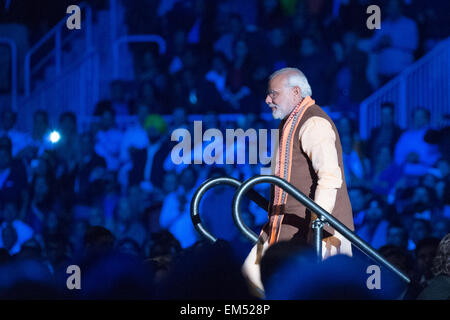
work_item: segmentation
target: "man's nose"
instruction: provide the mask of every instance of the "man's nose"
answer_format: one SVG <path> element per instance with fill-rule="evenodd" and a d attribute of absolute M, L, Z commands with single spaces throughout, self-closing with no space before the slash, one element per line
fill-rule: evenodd
<path fill-rule="evenodd" d="M 267 95 L 265 100 L 266 104 L 271 104 L 272 102 L 272 100 L 269 94 Z"/>

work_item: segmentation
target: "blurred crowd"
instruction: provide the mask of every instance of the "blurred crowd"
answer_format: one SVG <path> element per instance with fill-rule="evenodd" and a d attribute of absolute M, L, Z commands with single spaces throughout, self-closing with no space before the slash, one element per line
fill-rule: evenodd
<path fill-rule="evenodd" d="M 414 280 L 407 292 L 394 296 L 413 300 L 439 275 L 448 281 L 449 271 L 433 272 L 433 261 L 440 257 L 448 265 L 448 241 L 450 209 L 450 165 L 448 124 L 438 131 L 430 127 L 430 114 L 426 106 L 418 106 L 411 115 L 413 126 L 404 130 L 395 124 L 395 104 L 388 102 L 381 104 L 381 122 L 365 141 L 359 137 L 358 120 L 359 103 L 377 88 L 388 81 L 426 52 L 449 32 L 444 28 L 445 10 L 437 10 L 420 1 L 388 1 L 384 4 L 386 25 L 379 33 L 365 28 L 367 1 L 276 1 L 181 1 L 126 1 L 126 20 L 130 34 L 159 34 L 167 41 L 167 53 L 161 56 L 153 45 L 134 44 L 129 47 L 133 54 L 135 81 L 111 81 L 109 99 L 98 102 L 89 125 L 80 125 L 76 112 L 62 112 L 56 125 L 51 124 L 46 110 L 36 110 L 29 133 L 16 130 L 17 113 L 4 107 L 0 117 L 0 268 L 10 268 L 11 278 L 1 278 L 1 289 L 18 282 L 17 296 L 24 293 L 20 286 L 21 277 L 31 277 L 33 281 L 62 281 L 66 266 L 73 263 L 90 266 L 90 279 L 102 278 L 87 291 L 90 297 L 103 297 L 109 294 L 103 285 L 116 276 L 121 279 L 110 293 L 119 298 L 129 285 L 139 297 L 212 297 L 213 285 L 221 286 L 223 297 L 246 298 L 244 282 L 238 268 L 251 246 L 234 227 L 229 206 L 234 190 L 224 186 L 207 192 L 200 208 L 201 219 L 212 233 L 224 241 L 211 245 L 204 242 L 193 227 L 190 216 L 190 199 L 200 184 L 208 178 L 228 175 L 242 180 L 261 173 L 262 165 L 222 164 L 174 165 L 170 154 L 177 141 L 170 141 L 173 130 L 184 128 L 193 134 L 193 117 L 203 121 L 203 129 L 268 129 L 277 127 L 276 123 L 260 116 L 267 111 L 264 101 L 268 77 L 274 70 L 287 66 L 297 66 L 307 75 L 316 102 L 331 109 L 342 142 L 346 180 L 353 210 L 356 233 Z M 243 212 L 244 222 L 257 232 L 266 221 L 268 215 L 252 203 L 246 203 Z M 267 259 L 288 258 L 294 253 L 305 252 L 305 271 L 313 273 L 308 249 L 280 244 Z M 248 151 L 249 142 L 237 141 L 233 152 Z M 178 287 L 183 281 L 196 287 L 196 293 Z M 158 293 L 145 291 L 155 281 L 159 287 Z M 198 147 L 201 153 L 208 143 L 192 147 L 192 160 Z M 218 116 L 226 113 L 240 113 L 232 120 Z M 122 277 L 124 270 L 136 270 L 130 278 Z M 275 289 L 270 297 L 287 298 Z M 268 187 L 257 189 L 268 198 Z M 344 269 L 349 261 L 337 261 Z M 273 260 L 269 268 L 276 273 Z"/>

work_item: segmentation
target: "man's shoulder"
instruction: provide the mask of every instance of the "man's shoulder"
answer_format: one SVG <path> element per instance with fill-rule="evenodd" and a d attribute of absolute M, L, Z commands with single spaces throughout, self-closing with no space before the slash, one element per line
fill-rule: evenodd
<path fill-rule="evenodd" d="M 305 112 L 304 116 L 302 118 L 303 122 L 303 126 L 306 124 L 311 124 L 313 123 L 326 125 L 328 124 L 332 126 L 333 126 L 334 122 L 333 121 L 323 109 L 319 106 L 315 104 L 311 106 L 305 111 Z"/>

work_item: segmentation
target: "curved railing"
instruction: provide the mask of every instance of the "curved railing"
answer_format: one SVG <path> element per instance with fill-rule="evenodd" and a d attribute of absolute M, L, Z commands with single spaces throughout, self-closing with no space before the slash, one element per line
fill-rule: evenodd
<path fill-rule="evenodd" d="M 353 232 L 329 213 L 318 205 L 312 200 L 294 187 L 294 186 L 283 179 L 275 176 L 262 176 L 256 176 L 247 180 L 239 186 L 235 194 L 232 205 L 233 217 L 238 228 L 253 242 L 257 242 L 257 237 L 249 227 L 244 224 L 240 215 L 240 205 L 244 195 L 256 185 L 263 183 L 268 183 L 273 184 L 281 188 L 294 198 L 301 203 L 308 209 L 317 214 L 319 218 L 313 222 L 313 227 L 315 231 L 314 242 L 317 255 L 321 260 L 322 254 L 322 229 L 324 224 L 327 223 L 346 238 L 368 256 L 396 274 L 409 284 L 410 278 L 385 259 L 368 244 L 360 238 Z"/>
<path fill-rule="evenodd" d="M 204 237 L 212 242 L 217 241 L 217 238 L 208 231 L 202 223 L 200 218 L 199 211 L 200 202 L 204 194 L 210 189 L 216 186 L 225 184 L 239 188 L 243 184 L 239 180 L 229 177 L 219 177 L 206 180 L 197 190 L 194 195 L 191 201 L 191 219 L 196 230 Z M 253 201 L 260 207 L 267 211 L 268 209 L 268 201 L 254 190 L 248 190 L 248 197 Z M 241 217 L 239 216 L 240 221 L 242 221 Z"/>

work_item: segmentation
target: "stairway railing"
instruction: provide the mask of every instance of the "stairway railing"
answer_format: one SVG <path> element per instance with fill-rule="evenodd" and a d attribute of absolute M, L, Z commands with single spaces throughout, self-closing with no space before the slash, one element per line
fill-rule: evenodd
<path fill-rule="evenodd" d="M 212 242 L 217 241 L 217 238 L 208 231 L 201 221 L 199 211 L 200 202 L 205 193 L 210 189 L 216 186 L 221 185 L 228 185 L 233 186 L 237 188 L 243 183 L 238 180 L 230 177 L 219 177 L 206 180 L 205 182 L 201 184 L 193 196 L 191 203 L 191 219 L 196 230 L 204 237 Z M 260 207 L 267 211 L 268 209 L 268 201 L 258 193 L 253 190 L 248 190 L 248 197 L 253 201 Z"/>
<path fill-rule="evenodd" d="M 394 103 L 395 107 L 395 122 L 402 128 L 408 128 L 412 122 L 411 110 L 419 106 L 427 107 L 431 112 L 431 125 L 438 128 L 442 122 L 440 118 L 443 114 L 448 113 L 448 107 L 450 103 L 450 37 L 437 44 L 432 50 L 419 60 L 407 68 L 394 78 L 363 101 L 360 103 L 360 137 L 365 140 L 369 138 L 372 129 L 380 124 L 381 118 L 381 104 L 388 101 Z"/>
<path fill-rule="evenodd" d="M 301 203 L 308 209 L 317 214 L 318 218 L 313 224 L 314 232 L 314 244 L 317 255 L 321 260 L 322 254 L 322 227 L 327 223 L 346 238 L 354 245 L 369 257 L 396 274 L 406 282 L 410 283 L 409 277 L 385 259 L 368 244 L 329 213 L 318 205 L 315 202 L 298 190 L 291 184 L 283 179 L 275 176 L 265 175 L 261 175 L 250 178 L 240 185 L 237 190 L 234 197 L 232 207 L 234 220 L 240 231 L 252 241 L 256 242 L 258 238 L 249 227 L 244 224 L 240 215 L 240 204 L 245 194 L 255 186 L 262 183 L 268 183 L 276 185 L 285 191 L 294 198 Z"/>
<path fill-rule="evenodd" d="M 34 72 L 41 68 L 52 56 L 54 56 L 56 76 L 60 75 L 63 67 L 62 57 L 63 53 L 63 44 L 71 40 L 74 36 L 78 34 L 78 30 L 71 32 L 65 40 L 61 37 L 66 24 L 67 17 L 64 17 L 31 48 L 28 51 L 25 57 L 25 72 L 24 76 L 25 88 L 25 95 L 29 96 L 31 92 L 31 78 Z M 92 10 L 86 3 L 82 3 L 78 6 L 86 13 L 81 30 L 85 32 L 85 45 L 86 49 L 82 52 L 92 50 L 92 32 L 91 28 L 92 22 Z M 32 67 L 31 62 L 32 56 L 37 52 L 42 49 L 47 42 L 52 39 L 54 40 L 54 48 L 45 57 L 41 58 L 39 62 L 36 66 Z"/>

